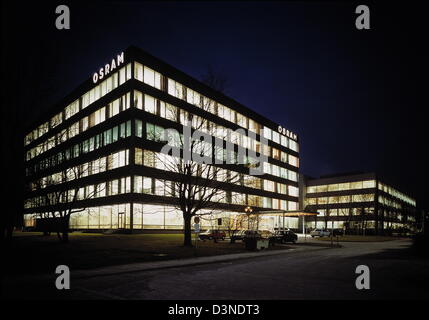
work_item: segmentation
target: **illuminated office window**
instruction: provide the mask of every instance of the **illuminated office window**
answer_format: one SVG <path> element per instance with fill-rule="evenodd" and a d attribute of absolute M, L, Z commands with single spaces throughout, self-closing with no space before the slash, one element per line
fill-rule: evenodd
<path fill-rule="evenodd" d="M 263 197 L 263 207 L 266 208 L 272 208 L 272 199 L 267 197 Z"/>
<path fill-rule="evenodd" d="M 143 109 L 143 94 L 139 91 L 134 91 L 134 106 L 139 109 Z"/>
<path fill-rule="evenodd" d="M 286 179 L 288 179 L 288 170 L 282 167 L 280 167 L 280 177 Z"/>
<path fill-rule="evenodd" d="M 288 201 L 288 210 L 294 211 L 292 210 L 298 210 L 298 203 L 293 201 Z"/>
<path fill-rule="evenodd" d="M 275 191 L 275 187 L 274 187 L 275 185 L 273 181 L 268 180 L 264 180 L 264 190 L 267 191 L 273 192 Z"/>
<path fill-rule="evenodd" d="M 328 186 L 326 185 L 318 185 L 320 186 L 316 186 L 317 190 L 317 192 L 327 192 L 328 190 Z"/>
<path fill-rule="evenodd" d="M 67 119 L 74 115 L 75 114 L 79 111 L 79 102 L 80 101 L 76 100 L 74 102 L 69 105 L 65 108 L 65 119 Z"/>
<path fill-rule="evenodd" d="M 259 123 L 258 123 L 255 121 L 249 118 L 249 130 L 250 130 L 258 134 L 260 134 L 260 127 Z"/>
<path fill-rule="evenodd" d="M 136 127 L 135 128 L 136 132 L 136 136 L 141 138 L 143 135 L 143 124 L 141 120 L 136 120 L 135 123 Z"/>
<path fill-rule="evenodd" d="M 289 185 L 288 188 L 289 195 L 297 197 L 299 196 L 299 189 L 297 187 Z"/>
<path fill-rule="evenodd" d="M 310 205 L 316 205 L 317 203 L 317 198 L 307 198 L 307 204 Z"/>
<path fill-rule="evenodd" d="M 143 180 L 143 193 L 151 194 L 153 193 L 152 182 L 152 178 L 144 177 Z"/>
<path fill-rule="evenodd" d="M 289 148 L 288 140 L 289 140 L 286 136 L 282 135 L 281 136 L 281 145 L 287 148 Z"/>
<path fill-rule="evenodd" d="M 334 191 L 338 191 L 339 189 L 339 188 L 338 184 L 331 184 L 329 185 L 328 186 L 328 191 L 330 192 Z"/>
<path fill-rule="evenodd" d="M 340 191 L 345 190 L 349 190 L 350 188 L 350 183 L 348 182 L 346 183 L 342 183 L 338 184 L 338 190 Z"/>
<path fill-rule="evenodd" d="M 280 176 L 280 172 L 279 168 L 280 169 L 279 167 L 275 165 L 271 165 L 271 174 L 275 176 Z"/>
<path fill-rule="evenodd" d="M 272 153 L 273 153 L 272 157 L 275 159 L 280 160 L 280 150 L 276 149 L 277 148 L 272 148 Z"/>
<path fill-rule="evenodd" d="M 155 71 L 145 66 L 144 67 L 144 83 L 145 83 L 153 87 L 155 87 Z M 159 86 L 158 90 L 160 88 Z"/>
<path fill-rule="evenodd" d="M 294 140 L 289 140 L 289 148 L 294 151 L 299 152 L 298 147 L 298 146 L 297 142 L 293 141 Z"/>
<path fill-rule="evenodd" d="M 143 82 L 143 65 L 137 62 L 135 62 L 134 65 L 135 69 L 134 74 L 136 79 Z"/>
<path fill-rule="evenodd" d="M 289 159 L 288 163 L 293 166 L 295 167 L 299 167 L 299 159 L 297 157 L 290 155 L 289 154 Z"/>
<path fill-rule="evenodd" d="M 265 138 L 271 140 L 272 138 L 272 130 L 266 127 L 264 127 L 263 130 L 263 134 Z"/>
<path fill-rule="evenodd" d="M 50 123 L 50 127 L 53 128 L 57 126 L 62 123 L 62 113 L 60 113 L 51 118 Z"/>
<path fill-rule="evenodd" d="M 272 140 L 277 143 L 280 144 L 280 134 L 278 132 L 274 131 L 272 131 Z"/>
<path fill-rule="evenodd" d="M 145 111 L 149 112 L 153 114 L 157 113 L 156 112 L 156 100 L 152 96 L 146 95 L 145 94 L 144 103 L 145 107 Z"/>
<path fill-rule="evenodd" d="M 298 176 L 296 172 L 294 171 L 288 170 L 289 176 L 289 180 L 291 180 L 297 182 L 298 180 Z"/>
<path fill-rule="evenodd" d="M 238 125 L 247 129 L 248 127 L 247 121 L 247 117 L 239 113 L 237 113 L 237 123 Z"/>
<path fill-rule="evenodd" d="M 375 180 L 366 180 L 368 181 L 363 181 L 362 184 L 363 184 L 363 188 L 375 188 Z"/>
<path fill-rule="evenodd" d="M 350 188 L 353 189 L 362 189 L 363 183 L 362 185 L 362 181 L 357 181 L 359 182 L 351 182 L 350 184 Z"/>

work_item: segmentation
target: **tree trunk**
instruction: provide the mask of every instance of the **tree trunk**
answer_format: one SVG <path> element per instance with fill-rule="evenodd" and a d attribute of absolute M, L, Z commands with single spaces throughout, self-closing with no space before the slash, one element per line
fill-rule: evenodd
<path fill-rule="evenodd" d="M 191 220 L 192 216 L 188 214 L 184 213 L 183 215 L 184 219 L 184 246 L 188 247 L 192 247 L 192 241 L 191 224 Z"/>
<path fill-rule="evenodd" d="M 62 242 L 64 243 L 68 243 L 69 241 L 69 232 L 68 230 L 64 230 L 62 233 Z"/>
<path fill-rule="evenodd" d="M 71 216 L 67 215 L 63 218 L 62 217 L 63 222 L 62 220 L 62 242 L 64 243 L 68 243 L 69 241 L 69 223 L 70 217 Z"/>
<path fill-rule="evenodd" d="M 11 224 L 8 224 L 6 231 L 6 241 L 10 241 L 9 242 L 12 240 L 13 232 L 14 228 L 13 223 L 9 223 Z"/>

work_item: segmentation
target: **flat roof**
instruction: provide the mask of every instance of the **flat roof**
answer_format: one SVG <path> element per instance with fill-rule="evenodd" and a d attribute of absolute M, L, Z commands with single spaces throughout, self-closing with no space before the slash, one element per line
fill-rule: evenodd
<path fill-rule="evenodd" d="M 291 217 L 310 216 L 316 216 L 320 213 L 316 211 L 295 210 L 271 210 L 267 211 L 263 210 L 265 211 L 254 212 L 260 215 L 268 214 L 271 215 L 278 215 L 287 217 Z"/>
<path fill-rule="evenodd" d="M 329 184 L 349 182 L 353 182 L 367 180 L 376 180 L 377 178 L 375 173 L 374 172 L 371 172 L 367 173 L 348 174 L 344 175 L 333 175 L 328 177 L 314 178 L 307 178 L 306 185 L 309 186 L 313 186 Z"/>
<path fill-rule="evenodd" d="M 199 80 L 156 57 L 150 54 L 141 48 L 131 45 L 124 50 L 124 66 L 134 61 L 139 62 L 172 79 L 179 82 L 183 85 L 192 89 L 207 97 L 219 102 L 232 109 L 247 116 L 260 123 L 261 125 L 270 127 L 277 132 L 276 128 L 280 125 L 284 127 L 283 125 L 272 120 L 258 112 L 240 103 L 231 97 L 215 90 Z M 88 78 L 58 102 L 49 108 L 33 121 L 27 124 L 25 130 L 25 135 L 47 121 L 65 108 L 69 104 L 79 98 L 84 94 L 101 83 L 94 84 L 92 80 L 92 74 L 88 74 Z M 294 134 L 296 134 L 296 139 L 291 139 L 299 143 L 299 136 L 296 132 L 289 129 Z M 94 69 L 99 66 L 94 66 Z"/>

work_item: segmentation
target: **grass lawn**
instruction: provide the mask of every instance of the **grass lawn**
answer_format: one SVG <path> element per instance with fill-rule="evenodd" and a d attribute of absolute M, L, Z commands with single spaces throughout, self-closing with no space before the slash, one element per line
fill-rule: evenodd
<path fill-rule="evenodd" d="M 372 236 L 352 235 L 346 235 L 344 236 L 340 236 L 338 237 L 338 241 L 343 242 L 376 242 L 387 241 L 396 240 L 400 239 L 398 237 L 386 236 Z M 331 237 L 317 237 L 318 240 L 325 241 L 331 241 Z M 335 236 L 334 238 L 333 238 L 336 243 L 337 239 Z"/>
<path fill-rule="evenodd" d="M 244 245 L 241 241 L 232 244 L 227 241 L 220 241 L 216 244 L 212 241 L 198 241 L 197 248 L 191 248 L 183 247 L 183 234 L 114 234 L 86 233 L 74 232 L 69 235 L 69 244 L 60 243 L 56 235 L 46 236 L 36 232 L 15 232 L 10 249 L 6 253 L 8 261 L 7 268 L 8 273 L 47 273 L 54 272 L 56 266 L 63 263 L 73 269 L 88 269 L 106 266 L 141 262 L 165 260 L 246 252 Z M 276 246 L 268 250 L 288 249 L 288 246 Z"/>

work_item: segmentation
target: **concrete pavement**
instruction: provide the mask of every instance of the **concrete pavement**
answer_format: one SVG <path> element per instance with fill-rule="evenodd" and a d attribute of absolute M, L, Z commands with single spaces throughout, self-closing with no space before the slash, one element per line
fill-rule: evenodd
<path fill-rule="evenodd" d="M 225 260 L 219 256 L 213 261 L 200 264 L 185 262 L 181 265 L 163 265 L 167 268 L 158 268 L 154 265 L 144 270 L 138 265 L 119 266 L 114 269 L 94 270 L 87 272 L 72 272 L 71 290 L 63 291 L 52 289 L 55 277 L 36 283 L 21 281 L 20 285 L 29 288 L 24 293 L 37 298 L 76 299 L 171 299 L 175 300 L 188 299 L 192 300 L 197 299 L 378 299 L 427 298 L 427 288 L 429 283 L 428 272 L 429 262 L 412 256 L 407 249 L 411 242 L 407 240 L 371 243 L 343 243 L 344 248 L 315 249 L 310 247 L 279 253 L 263 252 L 257 253 L 260 258 L 256 258 L 250 253 L 244 257 Z M 369 266 L 371 273 L 371 290 L 357 290 L 355 286 L 356 268 L 361 263 Z"/>

